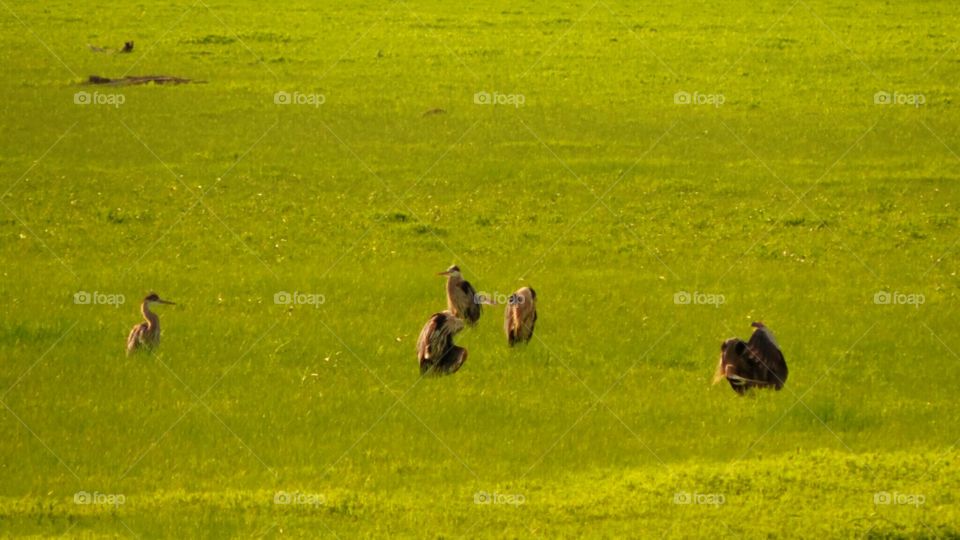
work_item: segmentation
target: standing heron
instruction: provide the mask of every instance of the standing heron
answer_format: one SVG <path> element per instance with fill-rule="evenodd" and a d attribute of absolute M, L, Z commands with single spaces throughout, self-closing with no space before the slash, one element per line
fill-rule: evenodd
<path fill-rule="evenodd" d="M 448 311 L 433 314 L 421 331 L 417 344 L 417 352 L 421 376 L 430 372 L 434 374 L 451 374 L 456 372 L 467 359 L 467 350 L 453 344 L 453 337 L 464 328 L 464 322 Z"/>
<path fill-rule="evenodd" d="M 714 378 L 714 384 L 726 378 L 734 391 L 740 394 L 753 387 L 781 389 L 787 379 L 788 371 L 785 359 L 771 330 L 761 322 L 755 322 L 751 325 L 756 329 L 747 343 L 735 337 L 722 342 L 720 360 Z"/>
<path fill-rule="evenodd" d="M 519 342 L 527 343 L 532 337 L 537 319 L 536 302 L 536 293 L 531 287 L 523 287 L 512 294 L 509 298 L 505 311 L 504 328 L 510 347 Z"/>
<path fill-rule="evenodd" d="M 458 266 L 454 265 L 437 275 L 447 276 L 446 288 L 448 309 L 454 316 L 463 319 L 470 326 L 475 326 L 481 316 L 481 303 L 476 291 L 470 283 L 463 279 Z"/>
<path fill-rule="evenodd" d="M 176 305 L 172 302 L 163 300 L 155 293 L 151 293 L 141 302 L 141 309 L 145 322 L 135 325 L 132 329 L 127 339 L 126 351 L 128 355 L 143 348 L 152 348 L 159 344 L 160 336 L 160 326 L 158 316 L 149 309 L 152 304 L 161 304 Z"/>

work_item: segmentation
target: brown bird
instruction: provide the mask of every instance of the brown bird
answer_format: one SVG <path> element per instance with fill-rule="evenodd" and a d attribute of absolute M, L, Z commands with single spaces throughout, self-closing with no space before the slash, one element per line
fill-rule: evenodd
<path fill-rule="evenodd" d="M 713 380 L 714 384 L 726 378 L 735 392 L 742 394 L 752 387 L 781 389 L 787 379 L 788 371 L 785 359 L 771 330 L 761 322 L 755 322 L 751 324 L 756 329 L 747 343 L 735 337 L 722 342 L 720 360 Z"/>
<path fill-rule="evenodd" d="M 453 344 L 453 337 L 464 328 L 464 322 L 448 311 L 444 311 L 433 314 L 421 331 L 417 344 L 417 352 L 421 376 L 428 373 L 435 374 L 451 374 L 456 372 L 467 359 L 467 350 Z"/>
<path fill-rule="evenodd" d="M 458 266 L 454 265 L 444 272 L 437 274 L 447 276 L 446 288 L 448 309 L 455 317 L 462 319 L 470 326 L 475 326 L 481 315 L 481 301 L 472 285 L 463 279 Z"/>
<path fill-rule="evenodd" d="M 537 319 L 536 302 L 536 293 L 531 287 L 523 287 L 510 296 L 505 311 L 504 328 L 510 347 L 519 342 L 528 342 L 532 337 Z"/>
<path fill-rule="evenodd" d="M 127 339 L 126 351 L 128 355 L 143 348 L 152 348 L 159 344 L 160 336 L 160 326 L 158 316 L 150 310 L 151 304 L 161 304 L 176 305 L 172 302 L 163 300 L 155 293 L 151 293 L 141 302 L 141 311 L 146 322 L 140 323 L 133 327 Z"/>

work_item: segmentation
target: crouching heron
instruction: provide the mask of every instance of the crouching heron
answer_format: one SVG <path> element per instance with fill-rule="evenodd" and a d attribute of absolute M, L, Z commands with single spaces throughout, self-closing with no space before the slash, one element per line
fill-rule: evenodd
<path fill-rule="evenodd" d="M 428 374 L 451 374 L 459 370 L 467 358 L 467 350 L 454 344 L 453 337 L 464 328 L 464 322 L 448 311 L 433 314 L 423 328 L 417 341 L 417 353 L 421 375 Z"/>
<path fill-rule="evenodd" d="M 726 378 L 734 391 L 741 394 L 752 387 L 781 389 L 787 379 L 788 371 L 785 359 L 773 334 L 762 322 L 755 322 L 751 325 L 756 329 L 747 343 L 735 337 L 728 339 L 721 345 L 721 356 L 714 378 L 714 384 Z"/>

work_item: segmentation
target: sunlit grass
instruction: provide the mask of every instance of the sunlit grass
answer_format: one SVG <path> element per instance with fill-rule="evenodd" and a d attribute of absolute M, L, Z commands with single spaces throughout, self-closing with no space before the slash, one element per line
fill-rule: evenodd
<path fill-rule="evenodd" d="M 8 535 L 264 536 L 609 536 L 955 536 L 958 359 L 957 288 L 958 121 L 950 95 L 958 75 L 955 7 L 945 3 L 906 3 L 858 13 L 838 1 L 740 6 L 486 5 L 481 9 L 382 3 L 319 8 L 305 3 L 104 7 L 68 2 L 13 6 L 0 21 L 3 51 L 0 247 L 5 264 L 0 282 L 0 531 Z M 507 347 L 500 308 L 487 308 L 478 326 L 456 337 L 470 357 L 455 377 L 419 380 L 414 341 L 429 316 L 445 307 L 441 270 L 456 262 L 479 291 L 506 294 L 528 284 L 538 291 L 537 337 L 526 347 Z M 791 371 L 785 389 L 741 397 L 710 381 L 723 338 L 748 335 L 751 320 L 764 320 L 777 334 Z M 124 356 L 124 337 L 139 318 L 137 303 L 151 290 L 179 304 L 159 307 L 164 340 L 153 355 Z M 180 86 L 86 87 L 78 84 L 90 75 L 117 77 L 127 74 L 170 74 L 207 82 Z M 923 107 L 874 104 L 877 91 L 924 94 Z M 120 107 L 74 104 L 79 90 L 123 94 Z M 75 304 L 77 291 L 125 295 L 121 306 Z M 674 104 L 677 91 L 724 96 L 720 107 Z M 522 107 L 476 104 L 477 91 L 525 96 Z M 275 104 L 276 92 L 324 95 L 321 106 Z M 322 305 L 276 305 L 280 291 L 322 295 Z M 74 504 L 80 491 L 126 497 L 120 506 Z M 881 292 L 924 296 L 920 305 L 876 304 Z M 86 44 L 117 47 L 130 38 L 137 43 L 132 55 L 92 53 Z M 302 494 L 318 504 L 277 504 L 277 493 Z M 678 292 L 723 303 L 677 305 Z M 874 500 L 884 493 L 904 495 L 889 505 Z"/>

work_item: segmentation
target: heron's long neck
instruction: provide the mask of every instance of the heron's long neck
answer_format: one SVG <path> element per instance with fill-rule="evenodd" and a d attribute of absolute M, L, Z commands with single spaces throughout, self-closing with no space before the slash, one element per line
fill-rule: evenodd
<path fill-rule="evenodd" d="M 447 290 L 448 306 L 452 310 L 454 307 L 453 300 L 456 291 L 462 281 L 463 281 L 461 277 L 452 275 L 448 277 L 447 284 Z"/>
<path fill-rule="evenodd" d="M 144 302 L 141 307 L 142 314 L 147 322 L 149 327 L 154 328 L 159 326 L 159 320 L 157 315 L 150 311 L 148 302 Z"/>

